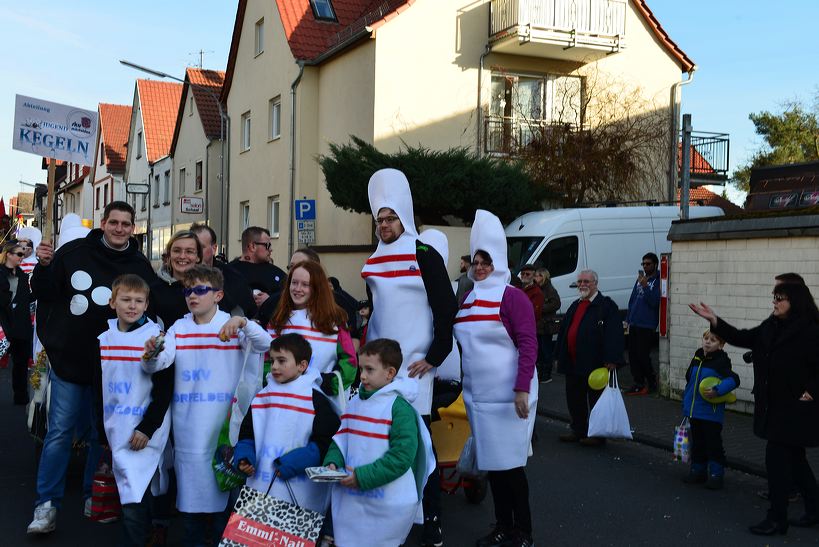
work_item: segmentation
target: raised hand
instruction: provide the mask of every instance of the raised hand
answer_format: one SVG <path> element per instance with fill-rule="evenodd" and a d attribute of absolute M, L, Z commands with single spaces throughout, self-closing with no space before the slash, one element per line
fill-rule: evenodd
<path fill-rule="evenodd" d="M 704 303 L 700 302 L 699 305 L 692 303 L 689 304 L 689 308 L 696 314 L 705 319 L 709 321 L 712 326 L 715 326 L 717 322 L 717 316 L 713 310 L 709 306 Z"/>

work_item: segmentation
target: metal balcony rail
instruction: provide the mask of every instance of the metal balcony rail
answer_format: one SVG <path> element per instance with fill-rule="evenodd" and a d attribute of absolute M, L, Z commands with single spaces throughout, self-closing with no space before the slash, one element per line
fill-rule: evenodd
<path fill-rule="evenodd" d="M 484 123 L 484 149 L 485 153 L 516 155 L 520 150 L 548 132 L 559 128 L 564 129 L 568 126 L 575 130 L 579 129 L 576 125 L 556 122 L 550 120 L 517 118 L 498 116 L 487 116 Z"/>
<path fill-rule="evenodd" d="M 623 36 L 625 32 L 625 24 L 627 8 L 627 0 L 492 0 L 491 7 L 490 34 L 494 36 L 520 26 L 592 35 L 611 36 Z"/>
<path fill-rule="evenodd" d="M 724 133 L 702 132 L 692 132 L 691 139 L 690 170 L 692 178 L 718 182 L 728 180 L 730 142 L 728 134 Z M 677 161 L 678 169 L 682 168 L 682 133 L 680 133 L 679 151 Z"/>

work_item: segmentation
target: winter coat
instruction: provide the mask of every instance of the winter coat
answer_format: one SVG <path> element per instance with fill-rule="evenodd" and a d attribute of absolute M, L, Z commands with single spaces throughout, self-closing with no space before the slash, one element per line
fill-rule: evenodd
<path fill-rule="evenodd" d="M 32 300 L 27 276 L 19 266 L 12 272 L 6 268 L 0 269 L 0 325 L 8 338 L 22 340 L 31 340 L 33 333 L 30 306 Z M 13 300 L 9 280 L 11 275 L 17 278 L 17 288 Z"/>
<path fill-rule="evenodd" d="M 659 320 L 660 288 L 661 283 L 659 273 L 647 279 L 647 284 L 644 288 L 639 282 L 635 282 L 629 301 L 626 321 L 630 326 L 649 329 L 653 330 L 657 328 Z"/>
<path fill-rule="evenodd" d="M 688 417 L 722 423 L 724 418 L 725 403 L 714 403 L 706 399 L 700 394 L 699 386 L 706 377 L 716 377 L 722 381 L 717 387 L 719 396 L 725 395 L 737 388 L 740 384 L 739 376 L 732 371 L 730 358 L 722 349 L 706 354 L 701 348 L 696 351 L 685 376 L 687 383 L 683 396 L 682 410 L 684 415 Z"/>
<path fill-rule="evenodd" d="M 561 300 L 557 291 L 549 281 L 540 287 L 544 295 L 544 301 L 541 318 L 537 323 L 537 333 L 553 335 L 559 333 L 560 322 L 557 316 L 561 306 Z"/>
<path fill-rule="evenodd" d="M 572 363 L 568 347 L 568 331 L 579 303 L 579 299 L 572 303 L 563 319 L 557 341 L 556 354 L 559 372 L 580 376 L 586 376 L 593 370 L 601 367 L 606 363 L 623 364 L 624 340 L 622 324 L 617 305 L 612 299 L 598 292 L 581 320 L 577 336 L 576 361 Z"/>
<path fill-rule="evenodd" d="M 763 439 L 795 446 L 819 446 L 819 324 L 800 319 L 780 319 L 770 316 L 756 327 L 749 329 L 737 329 L 719 318 L 716 326 L 710 330 L 731 345 L 752 349 L 754 358 L 754 433 Z M 799 401 L 805 390 L 813 397 L 814 401 Z"/>

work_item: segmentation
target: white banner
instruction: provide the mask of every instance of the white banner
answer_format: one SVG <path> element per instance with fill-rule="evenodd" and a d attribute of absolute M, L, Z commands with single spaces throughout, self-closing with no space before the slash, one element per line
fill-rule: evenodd
<path fill-rule="evenodd" d="M 16 95 L 14 124 L 13 149 L 47 158 L 51 157 L 78 164 L 91 166 L 94 160 L 96 143 L 97 121 L 97 112 L 86 110 L 20 95 Z"/>

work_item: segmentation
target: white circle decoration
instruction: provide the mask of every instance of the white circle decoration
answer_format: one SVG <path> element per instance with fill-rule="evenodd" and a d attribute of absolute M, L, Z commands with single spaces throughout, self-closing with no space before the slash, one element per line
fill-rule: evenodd
<path fill-rule="evenodd" d="M 112 292 L 110 288 L 106 287 L 97 287 L 91 292 L 91 297 L 94 303 L 100 306 L 108 305 Z"/>
<path fill-rule="evenodd" d="M 82 295 L 76 294 L 71 299 L 69 308 L 72 314 L 77 316 L 82 315 L 87 311 L 89 306 L 88 299 Z"/>
<path fill-rule="evenodd" d="M 78 291 L 82 291 L 86 290 L 91 287 L 92 283 L 92 278 L 86 271 L 78 270 L 72 274 L 71 279 L 71 284 L 74 289 Z"/>

